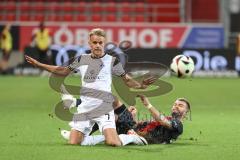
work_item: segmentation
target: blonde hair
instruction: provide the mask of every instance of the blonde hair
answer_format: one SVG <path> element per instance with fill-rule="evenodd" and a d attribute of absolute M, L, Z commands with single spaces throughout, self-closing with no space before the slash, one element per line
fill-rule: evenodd
<path fill-rule="evenodd" d="M 101 36 L 105 38 L 106 38 L 106 34 L 104 30 L 100 28 L 96 28 L 92 29 L 89 33 L 89 38 L 93 35 Z"/>

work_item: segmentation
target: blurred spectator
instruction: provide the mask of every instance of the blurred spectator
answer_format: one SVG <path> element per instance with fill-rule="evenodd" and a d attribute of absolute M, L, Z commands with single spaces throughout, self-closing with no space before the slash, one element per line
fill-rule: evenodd
<path fill-rule="evenodd" d="M 50 64 L 51 56 L 50 52 L 49 51 L 48 53 L 51 42 L 51 37 L 49 31 L 45 26 L 44 22 L 41 22 L 39 26 L 39 27 L 35 33 L 32 38 L 34 42 L 36 50 L 39 56 L 39 60 L 40 62 Z"/>
<path fill-rule="evenodd" d="M 12 44 L 13 46 L 12 37 L 10 31 L 11 25 L 9 24 L 7 24 L 4 28 L 2 32 L 1 31 L 0 40 L 0 46 L 2 53 L 3 53 L 2 58 L 0 61 L 0 71 L 3 72 L 6 70 L 7 70 L 8 66 L 8 62 L 10 57 L 10 54 L 12 50 Z"/>
<path fill-rule="evenodd" d="M 237 37 L 237 44 L 236 42 L 237 50 L 237 55 L 239 55 L 240 57 L 240 32 Z"/>

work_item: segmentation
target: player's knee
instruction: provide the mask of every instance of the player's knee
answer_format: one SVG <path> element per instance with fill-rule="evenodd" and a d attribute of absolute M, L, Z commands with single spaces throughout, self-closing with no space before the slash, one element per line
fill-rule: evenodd
<path fill-rule="evenodd" d="M 83 139 L 83 134 L 80 132 L 75 130 L 71 130 L 70 134 L 70 138 L 68 144 L 75 145 L 80 145 Z"/>
<path fill-rule="evenodd" d="M 79 141 L 73 140 L 69 140 L 68 144 L 73 145 L 79 145 L 81 143 Z"/>
<path fill-rule="evenodd" d="M 105 143 L 110 146 L 116 147 L 121 146 L 121 142 L 119 141 L 110 140 L 106 140 Z"/>
<path fill-rule="evenodd" d="M 68 143 L 68 144 L 73 145 L 77 145 L 78 143 L 71 141 L 69 142 Z"/>

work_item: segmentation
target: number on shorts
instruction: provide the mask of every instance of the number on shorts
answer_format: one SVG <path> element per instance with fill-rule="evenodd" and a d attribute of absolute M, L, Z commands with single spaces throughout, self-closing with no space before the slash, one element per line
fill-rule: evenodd
<path fill-rule="evenodd" d="M 104 114 L 108 116 L 108 121 L 110 119 L 110 115 L 108 114 Z"/>

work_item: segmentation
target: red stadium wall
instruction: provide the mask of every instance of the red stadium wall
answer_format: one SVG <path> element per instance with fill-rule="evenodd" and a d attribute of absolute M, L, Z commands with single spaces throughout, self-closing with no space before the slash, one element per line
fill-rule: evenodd
<path fill-rule="evenodd" d="M 191 4 L 191 16 L 192 22 L 219 22 L 219 17 L 220 19 L 219 12 L 219 6 L 220 8 L 219 0 L 193 0 L 189 1 Z"/>
<path fill-rule="evenodd" d="M 61 21 L 70 22 L 111 22 L 173 22 L 180 22 L 180 0 L 163 0 L 153 1 L 149 0 L 149 1 L 108 1 L 101 2 L 101 1 L 60 1 L 23 1 L 19 2 L 9 1 L 4 1 L 0 3 L 0 21 L 56 21 L 63 22 Z"/>
<path fill-rule="evenodd" d="M 35 1 L 26 0 L 22 1 L 13 0 L 9 1 L 1 1 L 0 6 L 0 21 L 40 21 L 77 22 L 147 22 L 183 22 L 183 18 L 181 16 L 181 0 L 162 0 L 128 1 L 117 1 L 111 0 L 107 1 L 76 1 L 72 0 L 66 1 L 56 1 L 58 0 L 45 1 L 41 0 Z M 182 8 L 187 11 L 187 16 L 194 22 L 219 22 L 219 0 L 185 0 L 186 8 Z"/>

